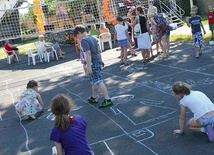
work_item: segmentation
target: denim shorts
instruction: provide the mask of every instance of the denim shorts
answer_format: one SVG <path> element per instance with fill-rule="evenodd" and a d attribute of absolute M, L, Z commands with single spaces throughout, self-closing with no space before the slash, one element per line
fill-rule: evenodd
<path fill-rule="evenodd" d="M 101 81 L 102 83 L 103 79 L 101 73 L 101 64 L 92 64 L 91 66 L 92 70 L 92 74 L 90 76 L 90 83 L 96 85 L 98 85 Z"/>
<path fill-rule="evenodd" d="M 198 128 L 196 127 L 200 128 L 198 127 L 204 127 L 208 125 L 214 124 L 214 115 L 211 115 L 211 116 L 204 118 L 202 117 L 195 121 L 194 120 L 192 117 L 187 123 L 188 128 L 189 127 L 193 127 Z"/>
<path fill-rule="evenodd" d="M 202 126 L 206 126 L 210 124 L 214 124 L 214 115 L 211 115 L 211 116 L 204 118 L 203 117 L 199 118 L 199 125 Z"/>

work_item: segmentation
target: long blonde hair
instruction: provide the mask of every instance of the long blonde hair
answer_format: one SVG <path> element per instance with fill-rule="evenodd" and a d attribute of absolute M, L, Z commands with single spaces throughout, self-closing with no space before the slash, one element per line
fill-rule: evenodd
<path fill-rule="evenodd" d="M 58 94 L 52 99 L 50 104 L 51 110 L 52 113 L 56 116 L 55 119 L 55 126 L 57 127 L 61 127 L 63 132 L 67 130 L 69 127 L 71 123 L 70 119 L 70 115 L 69 114 L 70 110 L 74 107 L 74 104 L 72 100 L 69 96 L 62 94 Z"/>

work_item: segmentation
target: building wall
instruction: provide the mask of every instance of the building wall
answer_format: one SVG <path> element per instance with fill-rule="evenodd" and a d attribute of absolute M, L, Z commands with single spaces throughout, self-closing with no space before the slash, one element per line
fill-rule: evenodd
<path fill-rule="evenodd" d="M 194 5 L 196 5 L 199 9 L 199 14 L 206 14 L 208 11 L 208 5 L 210 4 L 214 4 L 214 0 L 195 0 L 193 1 Z"/>

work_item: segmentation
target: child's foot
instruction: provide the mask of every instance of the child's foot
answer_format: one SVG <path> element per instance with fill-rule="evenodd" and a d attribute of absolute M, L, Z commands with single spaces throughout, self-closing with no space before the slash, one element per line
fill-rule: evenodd
<path fill-rule="evenodd" d="M 135 54 L 131 54 L 131 57 L 135 57 L 138 56 L 134 53 Z"/>
<path fill-rule="evenodd" d="M 33 115 L 31 115 L 29 116 L 33 119 L 35 119 L 37 118 Z"/>
<path fill-rule="evenodd" d="M 206 133 L 210 142 L 214 142 L 214 133 L 213 129 L 211 125 L 208 125 L 204 128 L 206 129 Z"/>
<path fill-rule="evenodd" d="M 195 57 L 196 59 L 200 58 L 199 53 L 200 52 L 197 52 Z"/>
<path fill-rule="evenodd" d="M 103 108 L 113 105 L 113 101 L 112 103 L 111 99 L 107 100 L 105 98 L 101 106 L 99 106 L 99 108 Z"/>
<path fill-rule="evenodd" d="M 28 115 L 24 115 L 26 116 L 21 117 L 21 120 L 26 120 L 30 117 Z"/>
<path fill-rule="evenodd" d="M 94 104 L 98 103 L 98 95 L 96 98 L 90 97 L 88 100 L 89 103 Z"/>

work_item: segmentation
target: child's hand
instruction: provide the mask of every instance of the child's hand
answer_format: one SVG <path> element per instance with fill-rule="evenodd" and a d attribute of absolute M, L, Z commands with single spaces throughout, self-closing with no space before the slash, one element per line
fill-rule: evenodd
<path fill-rule="evenodd" d="M 101 61 L 103 62 L 101 63 L 103 68 L 105 65 L 103 61 Z"/>
<path fill-rule="evenodd" d="M 177 129 L 173 131 L 173 134 L 182 134 L 183 132 L 182 133 L 180 129 Z"/>

